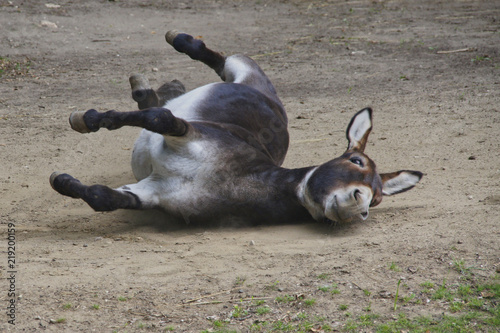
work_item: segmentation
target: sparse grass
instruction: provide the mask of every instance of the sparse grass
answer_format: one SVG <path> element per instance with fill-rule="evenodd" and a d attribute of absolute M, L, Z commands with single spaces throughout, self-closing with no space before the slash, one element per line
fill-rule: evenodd
<path fill-rule="evenodd" d="M 330 286 L 322 286 L 318 287 L 318 291 L 319 290 L 323 292 L 328 292 L 330 290 Z"/>
<path fill-rule="evenodd" d="M 201 331 L 201 333 L 235 333 L 238 331 L 230 329 L 229 329 L 226 322 L 220 320 L 216 320 L 212 322 L 212 328 L 210 329 Z M 170 327 L 169 331 L 173 331 L 176 330 L 172 327 Z M 168 327 L 164 330 L 167 331 Z"/>
<path fill-rule="evenodd" d="M 398 265 L 394 262 L 391 262 L 391 264 L 389 264 L 389 270 L 396 272 L 400 272 L 401 270 Z"/>
<path fill-rule="evenodd" d="M 72 308 L 72 304 L 71 303 L 67 303 L 63 305 L 63 309 L 66 310 L 68 310 Z"/>
<path fill-rule="evenodd" d="M 97 310 L 101 309 L 99 308 L 101 307 L 97 304 L 93 304 L 92 307 L 92 309 Z"/>
<path fill-rule="evenodd" d="M 306 313 L 302 312 L 298 314 L 297 313 L 297 318 L 301 320 L 304 320 L 308 318 L 309 317 Z"/>
<path fill-rule="evenodd" d="M 254 303 L 256 306 L 260 306 L 266 303 L 266 301 L 264 300 L 254 300 Z"/>
<path fill-rule="evenodd" d="M 415 298 L 416 296 L 415 294 L 411 293 L 409 294 L 411 295 L 405 296 L 402 298 L 403 302 L 404 306 L 405 305 Z"/>
<path fill-rule="evenodd" d="M 268 291 L 277 290 L 278 288 L 279 281 L 278 280 L 273 283 L 264 287 L 264 289 Z"/>
<path fill-rule="evenodd" d="M 120 296 L 116 299 L 119 299 L 117 300 L 123 302 L 128 300 L 128 298 L 126 297 Z"/>
<path fill-rule="evenodd" d="M 308 299 L 304 300 L 304 304 L 307 306 L 312 306 L 316 303 L 316 299 L 312 298 L 313 299 Z"/>
<path fill-rule="evenodd" d="M 334 288 L 330 290 L 330 293 L 333 295 L 340 294 L 340 290 L 336 288 Z"/>
<path fill-rule="evenodd" d="M 487 55 L 485 55 L 481 56 L 479 55 L 474 58 L 470 60 L 472 61 L 470 62 L 476 63 L 486 61 L 491 61 L 491 58 Z"/>
<path fill-rule="evenodd" d="M 465 262 L 462 258 L 461 260 L 454 260 L 453 264 L 456 271 L 462 274 L 464 274 L 468 272 L 468 270 L 465 266 Z"/>
<path fill-rule="evenodd" d="M 476 298 L 472 298 L 467 305 L 471 308 L 474 309 L 478 309 L 476 310 L 482 309 L 485 303 L 483 299 Z"/>
<path fill-rule="evenodd" d="M 377 311 L 383 303 L 388 309 L 392 308 L 391 304 L 380 302 L 378 298 L 366 298 L 367 302 L 362 307 L 343 302 L 334 303 L 333 311 L 340 315 L 334 328 L 330 326 L 330 318 L 325 318 L 317 315 L 316 310 L 331 305 L 334 300 L 328 298 L 326 293 L 336 290 L 337 284 L 333 283 L 320 287 L 309 286 L 292 294 L 281 295 L 276 291 L 267 291 L 275 295 L 274 304 L 263 306 L 263 301 L 249 300 L 241 300 L 229 314 L 227 318 L 212 322 L 212 326 L 205 333 L 212 332 L 225 333 L 232 332 L 231 325 L 243 325 L 237 330 L 253 332 L 328 332 L 332 331 L 347 332 L 415 332 L 419 333 L 430 332 L 494 332 L 500 325 L 500 279 L 498 275 L 478 284 L 477 277 L 452 283 L 444 279 L 439 283 L 428 281 L 422 282 L 414 291 L 410 282 L 406 283 L 398 279 L 394 299 L 394 311 L 391 315 L 387 310 L 382 313 Z M 424 302 L 430 302 L 432 307 L 440 308 L 441 315 L 426 315 L 414 317 L 408 316 L 415 313 L 414 308 L 419 306 Z M 469 275 L 470 270 L 465 262 L 459 260 L 449 268 L 463 275 Z M 304 298 L 304 294 L 316 292 L 313 288 L 317 288 L 317 298 Z M 371 296 L 371 293 L 363 291 L 366 296 Z M 377 305 L 372 307 L 372 302 Z"/>
<path fill-rule="evenodd" d="M 420 286 L 426 288 L 430 289 L 434 288 L 434 283 L 427 281 L 422 283 L 421 282 Z"/>
<path fill-rule="evenodd" d="M 240 286 L 244 284 L 246 280 L 246 278 L 244 277 L 238 277 L 240 276 L 236 277 L 236 279 L 234 283 L 235 286 Z"/>
<path fill-rule="evenodd" d="M 330 292 L 332 295 L 339 294 L 340 292 L 340 291 L 337 287 L 339 286 L 335 283 L 330 284 L 332 285 L 326 285 L 318 287 L 318 291 L 319 290 L 326 293 L 326 292 Z"/>
<path fill-rule="evenodd" d="M 399 293 L 400 283 L 401 285 L 401 279 L 399 279 L 397 283 L 396 294 L 395 293 L 394 306 L 394 311 L 398 310 L 397 309 L 397 304 Z"/>
<path fill-rule="evenodd" d="M 256 309 L 257 314 L 262 315 L 269 313 L 272 310 L 269 307 L 265 306 L 261 307 L 260 307 Z"/>
<path fill-rule="evenodd" d="M 66 318 L 59 318 L 54 321 L 57 323 L 65 323 L 66 322 Z"/>
<path fill-rule="evenodd" d="M 458 290 L 457 291 L 460 296 L 464 297 L 469 296 L 472 292 L 471 287 L 470 285 L 462 284 L 458 286 Z"/>
<path fill-rule="evenodd" d="M 435 300 L 439 300 L 443 299 L 448 301 L 452 301 L 453 300 L 453 296 L 450 291 L 446 286 L 446 280 L 443 280 L 443 281 L 442 285 L 439 286 L 432 296 L 432 299 Z"/>
<path fill-rule="evenodd" d="M 4 57 L 0 57 L 0 77 L 7 76 L 11 77 L 15 77 L 24 75 L 28 74 L 31 68 L 32 63 L 30 59 L 26 58 L 22 60 L 15 60 L 8 58 Z"/>
<path fill-rule="evenodd" d="M 456 302 L 451 302 L 449 306 L 450 311 L 454 313 L 460 311 L 464 307 L 464 303 L 463 303 L 460 301 L 454 301 Z"/>
<path fill-rule="evenodd" d="M 340 304 L 338 308 L 340 309 L 338 310 L 345 311 L 348 309 L 348 305 L 344 304 Z"/>
<path fill-rule="evenodd" d="M 248 315 L 248 310 L 246 310 L 243 306 L 235 305 L 234 304 L 234 309 L 231 315 L 231 317 L 236 318 L 240 318 L 244 317 Z"/>
<path fill-rule="evenodd" d="M 275 301 L 278 303 L 287 303 L 295 301 L 295 297 L 287 294 L 288 295 L 280 296 L 276 297 Z"/>

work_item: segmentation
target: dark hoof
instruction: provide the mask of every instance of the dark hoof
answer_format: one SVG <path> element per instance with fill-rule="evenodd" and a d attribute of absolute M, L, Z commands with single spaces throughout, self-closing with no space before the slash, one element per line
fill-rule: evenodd
<path fill-rule="evenodd" d="M 57 191 L 57 190 L 54 185 L 55 181 L 56 178 L 60 175 L 62 175 L 62 173 L 58 172 L 54 172 L 50 175 L 50 179 L 49 180 L 52 188 Z"/>
<path fill-rule="evenodd" d="M 68 174 L 64 173 L 57 172 L 53 172 L 50 176 L 49 180 L 52 188 L 59 193 L 63 195 L 75 198 L 77 198 L 78 197 L 70 193 L 69 188 L 70 190 L 70 182 L 76 182 L 80 183 L 78 180 Z"/>
<path fill-rule="evenodd" d="M 132 91 L 132 97 L 138 104 L 139 109 L 142 110 L 147 108 L 160 106 L 158 100 L 159 99 L 157 95 L 150 85 L 148 79 L 144 75 L 140 74 L 134 74 L 129 79 Z"/>
<path fill-rule="evenodd" d="M 85 111 L 76 111 L 70 114 L 69 121 L 72 129 L 80 133 L 90 133 L 91 131 L 87 126 L 85 123 L 84 119 Z"/>
<path fill-rule="evenodd" d="M 166 33 L 165 38 L 168 44 L 172 45 L 173 46 L 174 39 L 181 33 L 176 30 L 171 30 Z"/>

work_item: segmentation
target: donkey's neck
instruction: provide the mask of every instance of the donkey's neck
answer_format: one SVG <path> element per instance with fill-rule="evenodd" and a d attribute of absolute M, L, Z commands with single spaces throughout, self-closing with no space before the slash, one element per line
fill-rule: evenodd
<path fill-rule="evenodd" d="M 261 180 L 266 186 L 268 193 L 266 200 L 271 211 L 271 215 L 277 215 L 278 219 L 286 218 L 297 221 L 311 219 L 311 214 L 305 204 L 303 196 L 307 180 L 316 168 L 315 166 L 311 167 L 298 168 L 294 169 L 290 169 L 274 166 L 260 173 Z"/>

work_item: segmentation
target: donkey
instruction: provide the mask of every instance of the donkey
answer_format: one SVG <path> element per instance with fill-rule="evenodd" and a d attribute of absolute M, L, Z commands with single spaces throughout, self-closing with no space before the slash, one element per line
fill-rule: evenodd
<path fill-rule="evenodd" d="M 345 222 L 360 218 L 366 220 L 370 207 L 378 205 L 384 195 L 392 195 L 411 189 L 422 179 L 422 172 L 405 170 L 379 174 L 373 161 L 364 152 L 372 126 L 372 109 L 366 108 L 354 114 L 346 130 L 347 150 L 340 156 L 321 165 L 291 169 L 281 167 L 289 145 L 286 113 L 273 85 L 261 69 L 251 58 L 239 54 L 226 57 L 206 47 L 203 41 L 173 30 L 166 33 L 166 41 L 178 51 L 209 66 L 219 75 L 223 82 L 208 84 L 186 93 L 183 85 L 175 80 L 154 91 L 143 76 L 131 76 L 132 95 L 141 110 L 128 112 L 87 110 L 74 112 L 69 116 L 70 127 L 81 133 L 96 132 L 102 127 L 112 131 L 128 125 L 144 128 L 134 146 L 132 157 L 132 171 L 138 182 L 113 189 L 103 185 L 86 186 L 68 174 L 55 172 L 50 177 L 51 187 L 62 195 L 82 199 L 96 211 L 160 209 L 172 217 L 183 219 L 187 222 L 206 223 L 229 220 L 258 224 L 285 221 L 301 221 L 313 218 L 318 221 Z"/>

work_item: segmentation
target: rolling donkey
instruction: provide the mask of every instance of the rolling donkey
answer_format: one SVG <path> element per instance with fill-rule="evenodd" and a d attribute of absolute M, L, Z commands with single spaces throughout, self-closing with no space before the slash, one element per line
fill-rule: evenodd
<path fill-rule="evenodd" d="M 140 111 L 122 112 L 113 111 L 99 112 L 93 110 L 72 112 L 69 120 L 72 128 L 81 133 L 95 132 L 104 127 L 111 131 L 127 125 L 144 128 L 135 144 L 132 156 L 132 171 L 139 182 L 114 189 L 101 185 L 86 186 L 68 174 L 54 172 L 50 177 L 51 186 L 59 193 L 74 198 L 81 198 L 96 211 L 112 211 L 118 209 L 161 209 L 173 217 L 200 223 L 229 220 L 262 223 L 311 219 L 344 222 L 359 217 L 364 220 L 368 217 L 369 207 L 380 204 L 383 195 L 391 195 L 405 191 L 416 185 L 422 177 L 422 172 L 404 170 L 391 173 L 379 174 L 374 163 L 364 152 L 368 137 L 372 127 L 372 111 L 369 107 L 355 114 L 347 128 L 348 148 L 342 155 L 321 165 L 294 169 L 281 168 L 288 148 L 287 116 L 274 88 L 269 79 L 252 59 L 243 55 L 224 56 L 207 48 L 203 42 L 189 35 L 175 31 L 168 31 L 165 39 L 178 51 L 211 67 L 221 78 L 223 82 L 209 84 L 186 93 L 181 83 L 174 80 L 154 92 L 143 76 L 131 76 L 132 96 L 138 103 Z"/>

